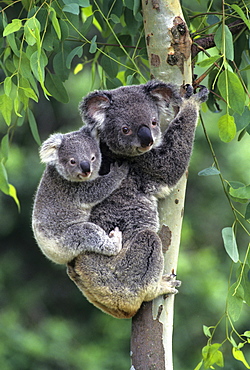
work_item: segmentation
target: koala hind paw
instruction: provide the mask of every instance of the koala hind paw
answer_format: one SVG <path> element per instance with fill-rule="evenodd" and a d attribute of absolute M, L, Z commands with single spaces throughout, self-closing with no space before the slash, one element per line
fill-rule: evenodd
<path fill-rule="evenodd" d="M 117 248 L 116 252 L 119 253 L 122 248 L 122 232 L 120 231 L 118 227 L 114 227 L 116 228 L 110 232 L 109 235 L 109 236 L 113 243 Z"/>
<path fill-rule="evenodd" d="M 178 290 L 176 288 L 180 286 L 182 281 L 176 280 L 176 275 L 174 274 L 167 274 L 162 276 L 161 286 L 162 294 L 166 295 L 169 294 L 174 294 L 178 293 Z"/>

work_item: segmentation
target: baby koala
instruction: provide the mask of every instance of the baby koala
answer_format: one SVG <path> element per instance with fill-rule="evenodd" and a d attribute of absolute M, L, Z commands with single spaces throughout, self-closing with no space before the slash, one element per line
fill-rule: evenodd
<path fill-rule="evenodd" d="M 102 201 L 118 188 L 122 181 L 127 176 L 128 170 L 127 164 L 122 164 L 119 168 L 116 163 L 112 166 L 109 173 L 103 176 L 98 176 L 101 163 L 101 154 L 98 140 L 91 137 L 90 130 L 85 127 L 77 131 L 64 134 L 59 133 L 51 135 L 42 145 L 40 151 L 40 157 L 42 162 L 47 164 L 36 193 L 35 198 L 32 217 L 32 227 L 36 241 L 44 254 L 52 261 L 61 264 L 66 264 L 84 251 L 94 252 L 109 256 L 118 254 L 122 247 L 122 235 L 117 226 L 107 235 L 101 227 L 88 221 L 92 207 Z"/>

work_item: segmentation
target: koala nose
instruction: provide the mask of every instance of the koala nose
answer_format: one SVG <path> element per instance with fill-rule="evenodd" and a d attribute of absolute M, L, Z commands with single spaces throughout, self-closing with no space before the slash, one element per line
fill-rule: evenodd
<path fill-rule="evenodd" d="M 140 140 L 141 147 L 145 148 L 146 147 L 151 146 L 153 143 L 153 138 L 151 132 L 151 130 L 146 126 L 141 126 L 138 131 L 137 134 Z"/>
<path fill-rule="evenodd" d="M 80 161 L 80 166 L 83 172 L 86 173 L 91 172 L 90 167 L 90 163 L 87 161 L 82 161 L 81 163 Z"/>

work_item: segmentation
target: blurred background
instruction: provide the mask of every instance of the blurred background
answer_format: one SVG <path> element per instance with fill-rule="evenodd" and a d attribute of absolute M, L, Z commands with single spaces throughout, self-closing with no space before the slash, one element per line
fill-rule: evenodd
<path fill-rule="evenodd" d="M 16 129 L 10 156 L 7 165 L 10 182 L 17 188 L 22 210 L 19 214 L 13 199 L 1 193 L 0 198 L 0 344 L 0 362 L 2 370 L 50 369 L 95 370 L 128 370 L 130 366 L 130 338 L 131 320 L 119 320 L 103 313 L 89 303 L 67 276 L 65 267 L 53 264 L 42 255 L 33 237 L 31 227 L 31 213 L 34 194 L 44 167 L 39 161 L 38 149 L 27 124 L 26 129 L 22 126 L 22 134 Z M 175 304 L 174 343 L 175 370 L 189 370 L 195 368 L 201 358 L 201 349 L 207 342 L 202 330 L 203 325 L 209 326 L 214 325 L 219 321 L 225 311 L 225 306 L 231 262 L 224 250 L 221 234 L 222 227 L 232 226 L 233 216 L 223 190 L 218 176 L 200 177 L 197 172 L 212 165 L 213 160 L 201 126 L 199 124 L 189 173 L 184 221 L 178 271 L 178 277 L 182 282 Z M 78 111 L 78 103 L 92 88 L 89 71 L 84 70 L 74 77 L 73 73 L 65 84 L 70 98 L 69 104 L 59 103 L 52 98 L 48 102 L 41 92 L 39 104 L 34 103 L 33 109 L 42 141 L 54 132 L 66 132 L 79 128 L 82 124 Z M 206 124 L 206 128 L 213 143 L 224 177 L 229 180 L 241 181 L 246 184 L 250 183 L 249 158 L 249 139 L 247 134 L 240 143 L 235 141 L 227 145 L 219 141 L 216 122 L 217 118 L 216 114 L 202 112 Z M 237 327 L 239 334 L 250 329 L 249 308 L 247 305 Z M 234 360 L 228 351 L 225 369 L 245 369 L 242 364 Z M 242 236 L 238 241 L 238 246 L 244 257 L 248 241 Z M 225 339 L 225 324 L 223 321 L 217 332 L 218 341 Z M 250 361 L 250 352 L 245 351 L 246 358 Z M 0 131 L 4 123 L 0 121 Z"/>

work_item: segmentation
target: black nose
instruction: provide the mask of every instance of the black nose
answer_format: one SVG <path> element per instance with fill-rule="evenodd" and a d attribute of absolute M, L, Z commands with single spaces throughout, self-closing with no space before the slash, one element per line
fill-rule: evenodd
<path fill-rule="evenodd" d="M 146 126 L 141 126 L 138 131 L 137 134 L 140 140 L 141 147 L 147 147 L 152 145 L 153 143 L 153 138 L 150 129 Z"/>
<path fill-rule="evenodd" d="M 90 172 L 90 163 L 87 161 L 82 161 L 81 163 L 80 161 L 80 166 L 82 170 L 82 172 L 87 173 L 85 172 Z"/>

